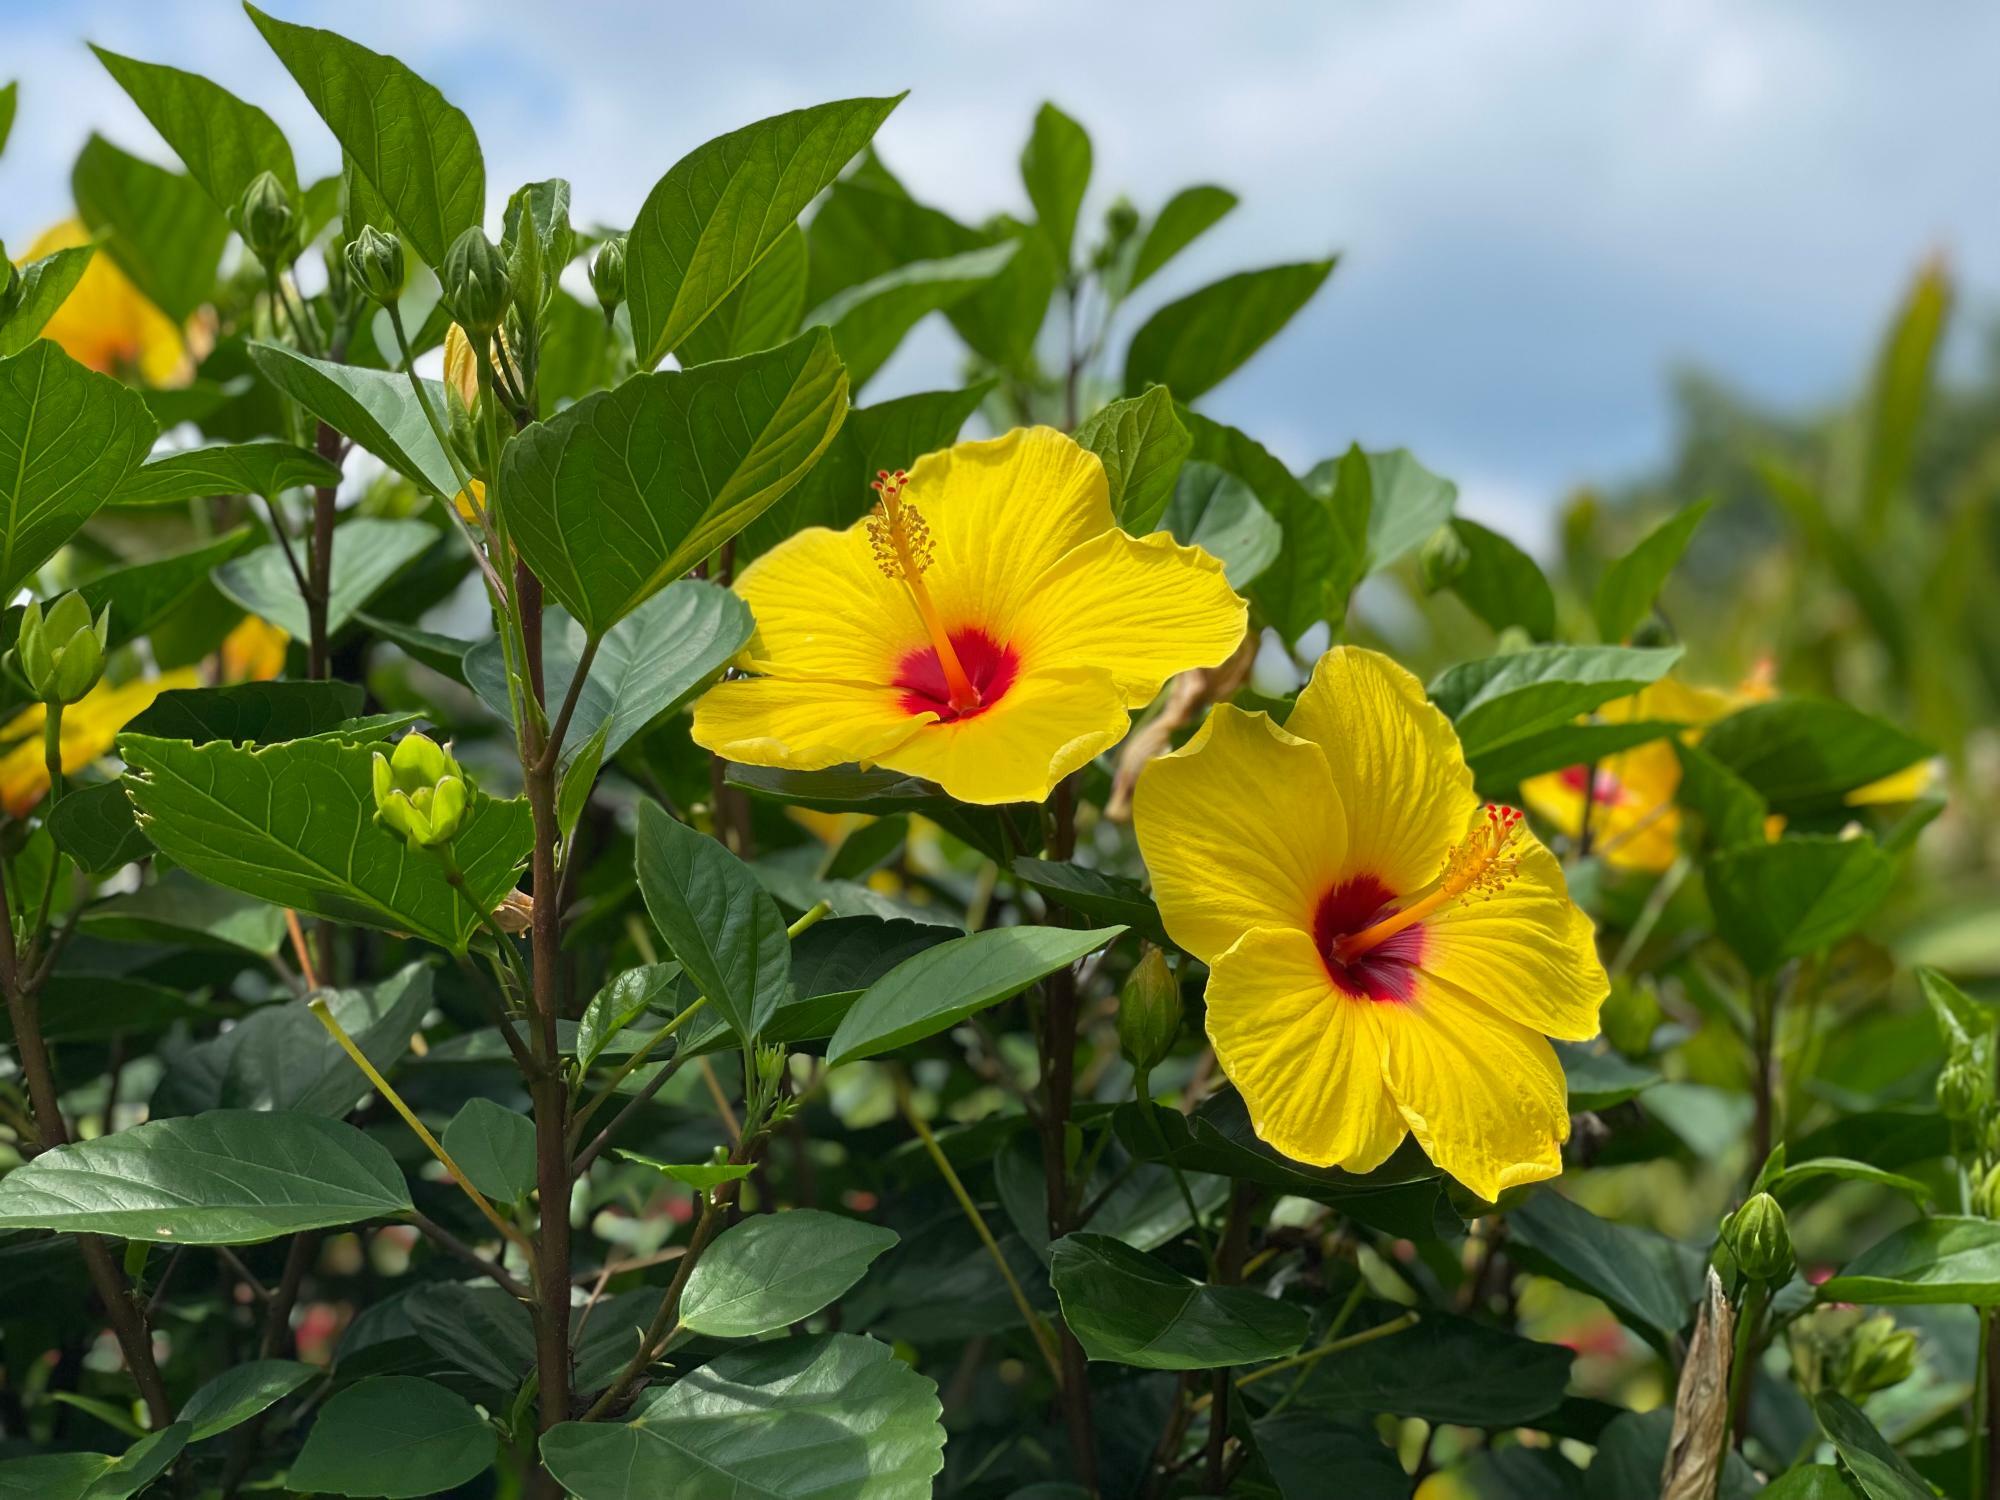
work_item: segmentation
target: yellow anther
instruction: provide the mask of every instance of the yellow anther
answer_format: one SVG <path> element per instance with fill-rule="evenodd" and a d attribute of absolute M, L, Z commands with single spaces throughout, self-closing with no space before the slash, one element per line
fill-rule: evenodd
<path fill-rule="evenodd" d="M 1517 809 L 1489 803 L 1484 810 L 1484 819 L 1446 854 L 1438 879 L 1425 896 L 1361 931 L 1337 941 L 1334 956 L 1345 962 L 1352 961 L 1452 902 L 1493 898 L 1519 874 L 1521 856 L 1517 847 L 1525 816 Z"/>
<path fill-rule="evenodd" d="M 940 615 L 921 577 L 933 560 L 933 544 L 927 524 L 919 512 L 902 498 L 907 479 L 905 471 L 884 471 L 870 484 L 880 498 L 867 520 L 867 530 L 876 563 L 887 578 L 905 582 L 929 636 L 944 675 L 952 708 L 962 714 L 981 706 L 981 697 L 962 665 Z"/>

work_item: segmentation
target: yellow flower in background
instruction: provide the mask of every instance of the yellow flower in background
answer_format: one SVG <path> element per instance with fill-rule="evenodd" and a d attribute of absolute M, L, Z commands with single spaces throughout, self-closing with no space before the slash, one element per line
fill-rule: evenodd
<path fill-rule="evenodd" d="M 41 335 L 58 344 L 73 358 L 93 369 L 120 376 L 136 373 L 147 385 L 164 386 L 183 383 L 193 375 L 193 362 L 183 332 L 132 284 L 107 253 L 99 250 L 57 312 L 44 327 Z M 69 220 L 50 228 L 33 243 L 22 263 L 90 242 L 91 236 L 81 221 Z"/>
<path fill-rule="evenodd" d="M 739 762 L 806 771 L 854 761 L 931 779 L 960 801 L 985 804 L 1041 800 L 1061 779 L 1125 736 L 1131 710 L 1149 703 L 1169 676 L 1226 660 L 1243 638 L 1247 614 L 1212 555 L 1160 533 L 1135 539 L 1117 528 L 1099 458 L 1052 428 L 1030 428 L 926 456 L 907 474 L 884 474 L 875 511 L 843 532 L 809 527 L 752 562 L 735 587 L 752 608 L 757 629 L 740 662 L 758 676 L 720 683 L 696 706 L 694 740 Z"/>
<path fill-rule="evenodd" d="M 1934 758 L 1928 758 L 1849 792 L 1844 799 L 1845 805 L 1857 807 L 1893 805 L 1914 801 L 1926 794 L 1937 778 L 1938 764 Z"/>
<path fill-rule="evenodd" d="M 236 683 L 272 680 L 282 673 L 290 637 L 287 633 L 255 616 L 247 615 L 226 635 L 219 648 L 222 680 L 226 683 Z"/>
<path fill-rule="evenodd" d="M 1140 775 L 1134 804 L 1137 831 L 1163 921 L 1176 943 L 1210 967 L 1206 1026 L 1220 1065 L 1243 1097 L 1257 1135 L 1290 1158 L 1367 1172 L 1411 1133 L 1438 1166 L 1489 1201 L 1507 1188 L 1557 1175 L 1569 1124 L 1564 1073 L 1547 1038 L 1582 1040 L 1598 1033 L 1598 1009 L 1609 988 L 1588 917 L 1570 900 L 1560 867 L 1512 808 L 1480 807 L 1456 733 L 1409 673 L 1379 653 L 1343 646 L 1323 656 L 1283 729 L 1266 716 L 1218 706 L 1185 748 L 1154 762 Z"/>
<path fill-rule="evenodd" d="M 118 732 L 166 690 L 201 686 L 200 674 L 188 667 L 158 677 L 115 685 L 101 683 L 63 713 L 60 734 L 61 763 L 65 777 L 76 774 L 109 752 Z M 0 804 L 11 815 L 21 816 L 40 802 L 50 789 L 42 737 L 46 706 L 36 703 L 0 728 L 0 742 L 12 746 L 0 755 Z"/>
<path fill-rule="evenodd" d="M 1680 814 L 1674 802 L 1683 773 L 1672 743 L 1664 738 L 1604 757 L 1594 768 L 1574 766 L 1523 781 L 1521 797 L 1536 815 L 1571 839 L 1582 836 L 1587 783 L 1591 784 L 1589 815 L 1592 852 L 1616 869 L 1659 874 L 1672 865 L 1679 852 Z M 1700 729 L 1738 709 L 1775 696 L 1768 678 L 1760 672 L 1731 692 L 1664 679 L 1631 696 L 1603 705 L 1594 717 L 1603 724 L 1654 720 L 1690 726 L 1681 736 L 1690 745 L 1698 740 Z"/>

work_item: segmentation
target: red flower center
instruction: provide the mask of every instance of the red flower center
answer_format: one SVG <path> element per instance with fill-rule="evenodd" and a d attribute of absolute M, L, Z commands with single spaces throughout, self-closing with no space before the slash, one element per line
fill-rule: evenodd
<path fill-rule="evenodd" d="M 1424 928 L 1420 922 L 1399 931 L 1348 961 L 1337 956 L 1337 941 L 1367 929 L 1391 913 L 1396 897 L 1377 877 L 1366 875 L 1352 877 L 1323 894 L 1316 908 L 1313 923 L 1314 940 L 1336 989 L 1349 997 L 1384 1002 L 1407 1002 L 1414 992 L 1415 970 L 1425 947 Z"/>
<path fill-rule="evenodd" d="M 904 711 L 910 714 L 935 713 L 944 724 L 975 717 L 1001 700 L 1019 675 L 1018 654 L 1011 645 L 1002 645 L 978 627 L 952 631 L 949 642 L 978 696 L 978 704 L 964 710 L 953 706 L 946 674 L 935 647 L 927 645 L 907 652 L 900 661 L 892 685 L 903 690 L 899 702 Z"/>
<path fill-rule="evenodd" d="M 1626 801 L 1626 791 L 1620 779 L 1610 771 L 1599 769 L 1592 784 L 1591 801 L 1600 806 L 1610 806 Z M 1589 769 L 1581 764 L 1563 769 L 1559 774 L 1562 784 L 1570 791 L 1582 794 L 1590 777 Z"/>

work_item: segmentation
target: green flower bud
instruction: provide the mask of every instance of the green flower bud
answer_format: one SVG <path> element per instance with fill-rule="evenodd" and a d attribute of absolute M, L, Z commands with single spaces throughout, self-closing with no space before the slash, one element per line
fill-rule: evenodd
<path fill-rule="evenodd" d="M 1454 584 L 1464 573 L 1471 560 L 1470 551 L 1454 526 L 1448 523 L 1438 527 L 1426 541 L 1419 555 L 1419 571 L 1421 584 L 1427 594 L 1434 594 Z"/>
<path fill-rule="evenodd" d="M 1649 615 L 1634 628 L 1630 638 L 1631 646 L 1643 648 L 1659 648 L 1673 645 L 1675 641 L 1673 633 L 1664 620 L 1656 615 Z"/>
<path fill-rule="evenodd" d="M 1784 1211 L 1769 1193 L 1757 1193 L 1723 1222 L 1722 1237 L 1743 1275 L 1749 1279 L 1775 1285 L 1789 1280 L 1797 1264 Z"/>
<path fill-rule="evenodd" d="M 1160 949 L 1148 945 L 1121 991 L 1116 1025 L 1122 1053 L 1139 1073 L 1146 1074 L 1169 1054 L 1182 1023 L 1182 1004 L 1179 985 Z"/>
<path fill-rule="evenodd" d="M 1140 217 L 1136 207 L 1126 198 L 1121 196 L 1110 205 L 1105 214 L 1105 226 L 1107 238 L 1115 244 L 1120 243 L 1129 238 L 1139 227 Z"/>
<path fill-rule="evenodd" d="M 1950 1056 L 1940 1074 L 1936 1092 L 1940 1111 L 1947 1119 L 1961 1123 L 1974 1121 L 1992 1100 L 1992 1079 L 1973 1057 L 1961 1053 Z"/>
<path fill-rule="evenodd" d="M 1982 1181 L 1974 1190 L 1972 1204 L 1974 1212 L 1989 1219 L 2000 1218 L 2000 1163 L 1996 1163 L 1987 1173 Z"/>
<path fill-rule="evenodd" d="M 626 239 L 622 235 L 609 238 L 601 244 L 589 267 L 591 285 L 608 319 L 614 314 L 625 295 Z"/>
<path fill-rule="evenodd" d="M 1898 1327 L 1893 1317 L 1883 1314 L 1869 1319 L 1856 1328 L 1848 1345 L 1838 1384 L 1841 1393 L 1856 1401 L 1869 1394 L 1901 1383 L 1915 1372 L 1918 1355 L 1917 1339 L 1912 1331 Z"/>
<path fill-rule="evenodd" d="M 236 216 L 238 228 L 246 244 L 262 263 L 268 265 L 289 263 L 294 246 L 294 213 L 289 194 L 273 173 L 267 170 L 258 174 L 245 188 L 239 200 Z"/>
<path fill-rule="evenodd" d="M 45 703 L 69 705 L 81 700 L 102 678 L 108 646 L 109 605 L 93 624 L 88 605 L 80 594 L 70 593 L 57 600 L 45 614 L 39 602 L 30 602 L 23 610 L 15 654 L 18 667 L 34 695 Z"/>
<path fill-rule="evenodd" d="M 406 275 L 404 250 L 400 238 L 367 224 L 346 248 L 345 259 L 352 284 L 378 303 L 388 305 L 400 298 Z"/>
<path fill-rule="evenodd" d="M 403 836 L 412 849 L 431 848 L 448 843 L 461 828 L 469 801 L 469 789 L 461 769 L 448 750 L 421 733 L 411 733 L 398 743 L 389 757 L 377 752 L 373 759 L 373 788 L 378 823 Z"/>
<path fill-rule="evenodd" d="M 447 251 L 442 279 L 444 299 L 453 318 L 473 340 L 490 337 L 499 328 L 511 301 L 513 290 L 507 266 L 500 252 L 477 225 L 464 230 Z"/>

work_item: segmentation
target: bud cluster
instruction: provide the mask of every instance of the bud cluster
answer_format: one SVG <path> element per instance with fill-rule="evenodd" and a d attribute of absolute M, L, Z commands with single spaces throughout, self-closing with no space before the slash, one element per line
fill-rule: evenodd
<path fill-rule="evenodd" d="M 422 733 L 413 732 L 400 741 L 389 756 L 375 752 L 372 768 L 376 821 L 403 838 L 411 849 L 430 849 L 448 845 L 461 829 L 469 804 L 470 791 L 462 770 L 446 746 L 441 746 Z"/>
<path fill-rule="evenodd" d="M 108 648 L 109 605 L 93 622 L 88 605 L 79 593 L 62 595 L 45 613 L 39 602 L 31 601 L 23 610 L 14 655 L 19 671 L 36 699 L 51 705 L 69 705 L 79 701 L 102 679 Z"/>

